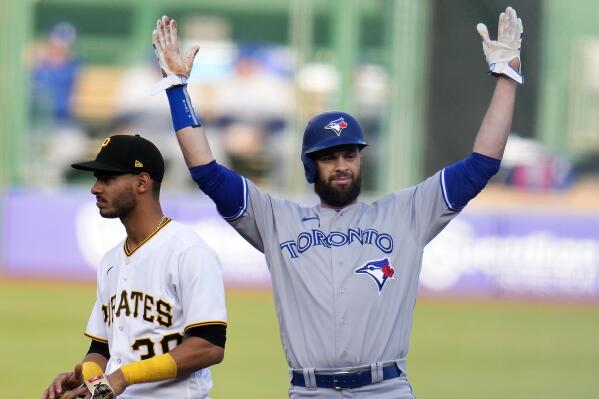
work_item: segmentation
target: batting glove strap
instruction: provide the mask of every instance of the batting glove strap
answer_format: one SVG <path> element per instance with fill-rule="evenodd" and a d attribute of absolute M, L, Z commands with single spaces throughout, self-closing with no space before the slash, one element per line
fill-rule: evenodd
<path fill-rule="evenodd" d="M 85 381 L 86 386 L 92 395 L 92 399 L 115 399 L 114 391 L 110 385 L 107 378 L 105 374 L 103 374 L 91 378 Z"/>
<path fill-rule="evenodd" d="M 489 65 L 488 73 L 496 75 L 504 75 L 510 78 L 519 84 L 523 84 L 524 80 L 522 74 L 521 76 L 520 71 L 517 71 L 510 67 L 508 63 L 502 62 L 498 63 L 494 63 Z"/>
<path fill-rule="evenodd" d="M 155 95 L 161 92 L 174 86 L 186 85 L 188 79 L 186 76 L 173 74 L 169 74 L 154 85 L 151 89 L 150 94 Z"/>

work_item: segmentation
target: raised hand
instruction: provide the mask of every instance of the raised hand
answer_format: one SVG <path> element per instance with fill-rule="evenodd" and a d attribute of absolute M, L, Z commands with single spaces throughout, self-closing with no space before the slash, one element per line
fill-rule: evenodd
<path fill-rule="evenodd" d="M 152 91 L 155 94 L 169 87 L 186 83 L 192 69 L 194 59 L 200 47 L 195 44 L 184 56 L 180 51 L 179 46 L 176 20 L 172 19 L 165 15 L 157 21 L 156 28 L 152 34 L 152 38 L 153 46 L 157 55 L 163 77 L 165 78 L 154 87 Z"/>
<path fill-rule="evenodd" d="M 491 40 L 486 25 L 482 23 L 477 24 L 477 29 L 482 39 L 483 50 L 487 61 L 489 65 L 489 72 L 495 74 L 502 74 L 507 76 L 519 83 L 524 83 L 520 71 L 521 67 L 520 52 L 523 29 L 522 21 L 517 15 L 515 10 L 508 6 L 505 11 L 500 14 L 498 26 L 498 33 L 497 40 Z"/>

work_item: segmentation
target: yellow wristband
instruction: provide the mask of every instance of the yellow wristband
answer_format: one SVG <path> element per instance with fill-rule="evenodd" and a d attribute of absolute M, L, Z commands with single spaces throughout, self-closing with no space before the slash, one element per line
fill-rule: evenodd
<path fill-rule="evenodd" d="M 175 378 L 177 374 L 177 366 L 173 357 L 168 353 L 148 359 L 127 364 L 121 367 L 121 371 L 123 374 L 128 385 L 140 383 L 151 382 Z"/>
<path fill-rule="evenodd" d="M 90 361 L 86 361 L 82 363 L 82 372 L 84 380 L 86 381 L 95 376 L 102 375 L 104 374 L 104 371 L 101 366 L 96 363 L 97 362 Z"/>

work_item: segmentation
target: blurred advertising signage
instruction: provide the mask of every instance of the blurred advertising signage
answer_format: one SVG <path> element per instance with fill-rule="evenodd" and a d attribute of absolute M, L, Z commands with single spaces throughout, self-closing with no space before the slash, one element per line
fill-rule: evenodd
<path fill-rule="evenodd" d="M 51 194 L 29 191 L 15 191 L 7 194 L 5 199 L 0 250 L 0 271 L 11 276 L 16 276 L 64 279 L 95 279 L 97 266 L 105 252 L 123 241 L 126 235 L 124 228 L 118 219 L 105 219 L 99 216 L 93 197 L 86 191 L 73 191 Z M 270 281 L 263 255 L 248 244 L 226 223 L 219 216 L 214 205 L 201 194 L 189 194 L 184 196 L 164 197 L 163 206 L 166 215 L 190 226 L 215 250 L 221 261 L 226 281 L 230 286 L 269 287 Z"/>
<path fill-rule="evenodd" d="M 424 290 L 439 291 L 454 291 L 460 293 L 484 293 L 504 296 L 525 295 L 589 297 L 599 298 L 599 215 L 571 215 L 523 213 L 465 212 L 449 224 L 447 228 L 426 247 L 420 281 Z"/>
<path fill-rule="evenodd" d="M 471 209 L 461 214 L 426 247 L 420 281 L 422 294 L 490 296 L 494 297 L 533 296 L 557 298 L 566 297 L 599 300 L 599 214 L 581 214 L 533 213 L 528 210 L 498 211 Z M 104 219 L 99 216 L 92 197 L 86 192 L 72 191 L 47 195 L 36 191 L 17 191 L 6 194 L 2 226 L 1 261 L 4 275 L 62 278 L 95 278 L 95 268 L 106 251 L 124 239 L 126 233 L 118 220 Z M 270 282 L 263 256 L 246 242 L 218 216 L 213 204 L 200 194 L 191 193 L 180 196 L 165 197 L 163 201 L 165 213 L 174 219 L 191 226 L 217 253 L 221 261 L 227 286 L 268 287 Z"/>

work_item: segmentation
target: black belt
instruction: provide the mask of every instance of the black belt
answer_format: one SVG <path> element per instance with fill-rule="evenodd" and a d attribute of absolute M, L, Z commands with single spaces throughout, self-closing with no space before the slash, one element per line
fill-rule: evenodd
<path fill-rule="evenodd" d="M 329 388 L 340 389 L 357 388 L 363 386 L 372 384 L 372 375 L 371 368 L 368 366 L 355 371 L 350 370 L 348 371 L 328 372 L 324 373 L 315 371 L 315 378 L 316 386 L 320 388 Z M 395 363 L 382 367 L 383 377 L 383 381 L 401 376 L 402 372 Z M 302 371 L 293 370 L 292 375 L 291 384 L 297 386 L 305 387 L 306 385 L 304 376 Z"/>

